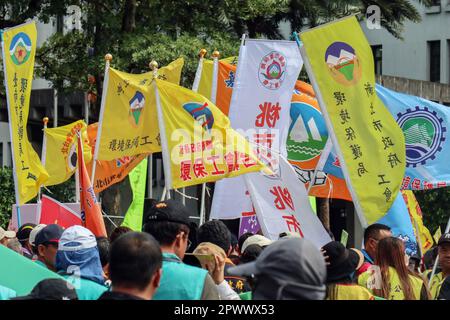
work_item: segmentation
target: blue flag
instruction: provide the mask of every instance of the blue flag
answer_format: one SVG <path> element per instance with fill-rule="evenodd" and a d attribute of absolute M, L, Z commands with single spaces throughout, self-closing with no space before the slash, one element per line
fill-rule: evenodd
<path fill-rule="evenodd" d="M 391 229 L 392 235 L 399 238 L 403 240 L 405 244 L 406 254 L 410 256 L 417 254 L 417 242 L 415 236 L 413 226 L 409 214 L 408 209 L 406 205 L 401 192 L 399 193 L 390 209 L 387 214 L 377 221 L 376 223 L 380 223 L 389 226 Z"/>
<path fill-rule="evenodd" d="M 450 124 L 450 109 L 443 105 L 418 97 L 395 92 L 378 85 L 377 84 L 376 90 L 378 97 L 382 100 L 404 132 L 406 145 L 406 156 L 407 166 L 402 186 L 402 190 L 418 190 L 431 189 L 448 186 L 450 182 L 450 142 L 447 138 L 447 128 Z M 383 141 L 385 148 L 389 148 L 391 143 L 387 137 Z"/>

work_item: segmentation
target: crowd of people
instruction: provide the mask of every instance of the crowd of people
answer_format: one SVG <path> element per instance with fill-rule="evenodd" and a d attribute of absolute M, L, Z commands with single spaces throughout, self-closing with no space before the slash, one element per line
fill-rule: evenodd
<path fill-rule="evenodd" d="M 123 226 L 116 228 L 108 237 L 96 238 L 90 230 L 78 225 L 64 229 L 56 224 L 44 225 L 23 224 L 17 233 L 0 228 L 0 244 L 61 276 L 40 281 L 27 296 L 18 296 L 13 289 L 0 285 L 0 300 L 18 299 L 85 300 L 228 300 L 294 299 L 315 300 L 413 300 L 450 299 L 450 233 L 442 234 L 436 247 L 428 251 L 423 260 L 407 256 L 403 240 L 393 237 L 389 227 L 381 224 L 370 225 L 364 232 L 364 249 L 346 248 L 341 242 L 332 241 L 319 249 L 310 241 L 288 232 L 281 233 L 278 240 L 273 241 L 259 234 L 245 233 L 237 239 L 221 220 L 209 221 L 198 227 L 189 220 L 190 213 L 180 202 L 169 200 L 154 203 L 145 209 L 142 233 Z M 435 259 L 438 259 L 438 268 L 430 280 Z"/>

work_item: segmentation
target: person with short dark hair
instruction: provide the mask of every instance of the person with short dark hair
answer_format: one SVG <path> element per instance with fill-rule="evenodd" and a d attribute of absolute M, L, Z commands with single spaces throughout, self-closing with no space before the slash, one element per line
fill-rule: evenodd
<path fill-rule="evenodd" d="M 247 282 L 245 278 L 241 277 L 232 276 L 228 274 L 228 269 L 236 265 L 228 258 L 232 251 L 231 240 L 231 233 L 225 223 L 219 220 L 213 220 L 205 223 L 199 227 L 197 234 L 197 238 L 199 243 L 205 243 L 207 242 L 212 243 L 219 247 L 223 250 L 225 257 L 225 262 L 224 277 L 233 290 L 239 294 L 250 290 L 251 289 Z"/>
<path fill-rule="evenodd" d="M 105 282 L 109 280 L 109 271 L 108 266 L 109 262 L 110 246 L 110 242 L 108 238 L 106 237 L 97 237 L 96 240 L 100 258 L 101 265 L 103 270 L 103 274 L 105 281 Z"/>
<path fill-rule="evenodd" d="M 152 298 L 155 300 L 215 300 L 219 299 L 218 291 L 213 280 L 206 270 L 182 263 L 186 250 L 190 246 L 189 239 L 190 226 L 189 213 L 185 207 L 179 202 L 172 200 L 157 202 L 143 214 L 147 217 L 147 221 L 144 226 L 144 231 L 150 234 L 159 242 L 163 257 L 162 274 L 160 286 Z"/>
<path fill-rule="evenodd" d="M 377 250 L 378 242 L 383 239 L 392 236 L 391 228 L 383 224 L 377 223 L 370 225 L 365 229 L 364 234 L 364 249 L 361 250 L 364 256 L 364 264 L 358 269 L 357 274 L 358 276 L 363 273 L 367 271 L 374 262 Z"/>
<path fill-rule="evenodd" d="M 112 287 L 111 291 L 103 293 L 99 300 L 151 300 L 156 290 L 159 286 L 162 272 L 162 255 L 160 247 L 157 241 L 150 234 L 139 232 L 129 232 L 119 237 L 111 246 L 109 262 L 110 276 Z"/>
<path fill-rule="evenodd" d="M 117 238 L 126 233 L 134 231 L 132 229 L 126 226 L 118 226 L 120 227 L 116 227 L 112 232 L 109 237 L 110 244 L 112 244 Z"/>
<path fill-rule="evenodd" d="M 37 257 L 36 263 L 52 271 L 56 271 L 56 256 L 58 248 L 59 241 L 64 231 L 62 227 L 56 224 L 49 224 L 40 230 L 36 235 L 34 243 L 38 258 Z"/>
<path fill-rule="evenodd" d="M 26 223 L 21 226 L 18 230 L 17 235 L 16 233 L 17 238 L 20 243 L 22 247 L 22 252 L 24 256 L 30 259 L 34 258 L 33 257 L 33 252 L 32 247 L 29 241 L 30 234 L 32 230 L 36 227 L 36 225 L 32 223 Z"/>
<path fill-rule="evenodd" d="M 256 244 L 252 244 L 248 246 L 247 246 L 245 250 L 242 254 L 241 259 L 241 263 L 246 263 L 251 262 L 256 260 L 261 253 L 262 253 L 263 249 L 260 245 Z"/>

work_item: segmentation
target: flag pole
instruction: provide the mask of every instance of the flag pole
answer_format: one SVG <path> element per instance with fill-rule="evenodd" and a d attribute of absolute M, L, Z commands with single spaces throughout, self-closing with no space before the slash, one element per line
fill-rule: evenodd
<path fill-rule="evenodd" d="M 218 60 L 220 56 L 220 52 L 216 50 L 212 53 L 213 61 L 213 74 L 212 79 L 211 94 L 210 99 L 212 103 L 216 104 L 217 96 L 217 89 L 218 73 L 219 69 Z M 204 222 L 205 224 L 206 210 L 205 206 L 206 196 L 206 183 L 203 183 L 202 186 L 201 198 L 200 215 L 200 224 L 201 226 Z"/>
<path fill-rule="evenodd" d="M 110 63 L 113 58 L 111 54 L 106 54 L 104 60 L 105 58 L 105 66 L 104 77 L 101 105 L 99 121 L 95 147 L 92 169 L 91 180 L 95 182 L 95 177 L 96 163 L 98 156 L 99 149 L 102 129 L 103 119 L 105 108 L 106 95 L 108 86 L 109 78 L 109 73 Z"/>
<path fill-rule="evenodd" d="M 431 286 L 432 280 L 435 275 L 437 268 L 439 257 L 439 253 L 436 257 L 436 258 L 432 271 L 430 278 L 429 277 L 428 287 L 430 290 Z M 450 217 L 447 223 L 446 228 L 444 232 L 444 233 L 448 233 L 450 230 Z"/>
<path fill-rule="evenodd" d="M 153 153 L 151 153 L 148 157 L 148 175 L 147 173 L 148 179 L 148 184 L 149 182 L 148 189 L 148 198 L 153 198 Z M 158 76 L 157 69 L 158 71 L 158 66 L 157 61 L 153 60 L 149 63 L 149 67 L 152 72 L 153 72 L 153 76 L 156 77 Z"/>
<path fill-rule="evenodd" d="M 198 92 L 198 89 L 200 82 L 202 74 L 203 66 L 203 61 L 207 51 L 206 49 L 202 48 L 199 52 L 198 57 L 199 55 L 199 61 L 195 76 L 194 82 L 192 87 L 192 91 L 197 92 Z M 200 226 L 202 223 L 201 217 L 202 213 L 202 204 L 204 201 L 203 194 L 204 196 L 204 190 L 205 184 L 202 184 L 202 195 L 201 199 L 200 218 Z M 182 197 L 182 202 L 184 206 L 185 204 L 185 197 Z M 185 194 L 185 187 L 182 188 L 182 193 Z"/>
<path fill-rule="evenodd" d="M 17 223 L 19 229 L 21 225 L 20 208 L 20 199 L 18 182 L 17 171 L 15 160 L 14 148 L 14 142 L 12 128 L 12 124 L 10 104 L 10 100 L 9 89 L 7 83 L 7 77 L 6 58 L 3 37 L 3 32 L 6 30 L 2 30 L 0 38 L 2 50 L 3 63 L 4 83 L 5 90 L 7 99 L 8 113 L 8 119 L 10 135 L 11 143 L 12 167 L 13 165 L 13 175 L 15 190 L 16 209 L 17 217 Z"/>
<path fill-rule="evenodd" d="M 43 167 L 45 168 L 46 158 L 47 138 L 45 133 L 45 129 L 47 129 L 48 125 L 49 118 L 48 117 L 44 117 L 42 121 L 43 121 L 43 130 L 42 128 L 43 134 L 43 141 L 41 155 L 41 162 Z M 38 191 L 38 196 L 37 201 L 38 203 L 41 202 L 41 188 L 42 190 L 41 184 Z"/>

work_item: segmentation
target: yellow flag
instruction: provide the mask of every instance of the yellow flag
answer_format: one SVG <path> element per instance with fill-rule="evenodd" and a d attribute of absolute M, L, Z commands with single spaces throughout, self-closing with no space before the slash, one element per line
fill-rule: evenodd
<path fill-rule="evenodd" d="M 422 212 L 420 207 L 412 190 L 401 190 L 402 194 L 408 209 L 416 237 L 419 238 L 420 236 L 420 240 L 422 247 L 422 254 L 429 250 L 433 245 L 433 239 L 430 232 L 423 223 Z"/>
<path fill-rule="evenodd" d="M 211 100 L 211 96 L 213 77 L 213 60 L 203 59 L 202 64 L 202 68 L 200 80 L 197 92 L 201 94 L 207 98 L 207 99 Z"/>
<path fill-rule="evenodd" d="M 218 180 L 260 170 L 264 167 L 255 154 L 247 140 L 231 128 L 229 120 L 216 106 L 203 96 L 188 89 L 160 80 L 155 80 L 157 95 L 158 120 L 161 130 L 161 137 L 166 184 L 169 189 L 189 186 Z"/>
<path fill-rule="evenodd" d="M 436 231 L 434 235 L 433 236 L 434 239 L 436 244 L 438 243 L 440 238 L 442 234 L 441 228 L 439 227 Z"/>
<path fill-rule="evenodd" d="M 39 157 L 29 142 L 27 134 L 27 122 L 29 111 L 29 106 L 34 68 L 35 54 L 37 42 L 37 34 L 35 21 L 4 30 L 2 46 L 5 80 L 7 92 L 8 111 L 11 134 L 13 155 L 14 169 L 16 180 L 16 201 L 20 204 L 24 204 L 36 196 L 40 185 L 46 181 L 48 175 L 41 163 Z"/>
<path fill-rule="evenodd" d="M 153 72 L 141 74 L 130 74 L 109 68 L 106 98 L 104 104 L 104 113 L 101 126 L 101 133 L 97 160 L 112 160 L 144 153 L 148 153 L 161 152 L 159 133 L 155 104 L 154 90 L 149 90 L 153 77 Z M 183 59 L 178 59 L 167 66 L 158 70 L 159 77 L 172 81 L 179 82 L 181 75 L 181 71 L 183 64 Z"/>
<path fill-rule="evenodd" d="M 43 184 L 46 186 L 56 185 L 64 182 L 70 178 L 75 171 L 77 166 L 77 132 L 81 130 L 83 142 L 84 140 L 83 150 L 84 158 L 86 163 L 90 162 L 92 158 L 91 151 L 87 134 L 87 125 L 82 119 L 68 125 L 54 128 L 47 128 L 44 130 L 45 136 L 45 167 L 49 175 L 49 179 Z"/>
<path fill-rule="evenodd" d="M 373 57 L 371 49 L 355 17 L 350 17 L 303 32 L 300 37 L 304 45 L 301 49 L 307 71 L 314 87 L 334 145 L 338 152 L 349 189 L 363 224 L 372 224 L 387 213 L 400 189 L 405 170 L 405 143 L 403 133 L 388 110 L 376 95 Z"/>

